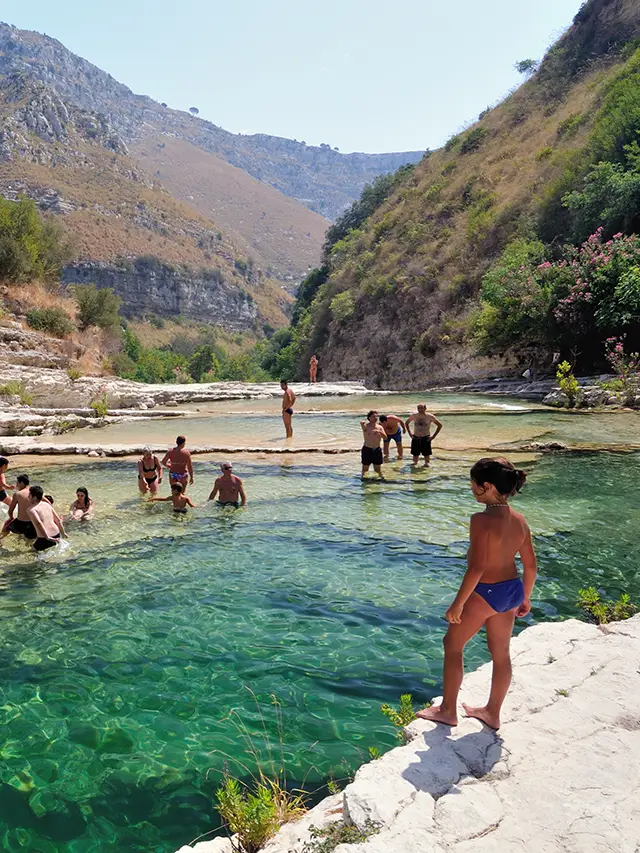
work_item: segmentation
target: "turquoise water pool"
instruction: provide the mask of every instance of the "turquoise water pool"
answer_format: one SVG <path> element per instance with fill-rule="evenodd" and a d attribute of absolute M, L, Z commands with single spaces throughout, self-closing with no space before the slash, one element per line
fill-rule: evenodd
<path fill-rule="evenodd" d="M 211 803 L 224 766 L 242 776 L 253 763 L 236 723 L 242 719 L 259 750 L 269 741 L 292 779 L 315 791 L 331 776 L 344 777 L 366 758 L 369 745 L 384 749 L 394 744 L 394 734 L 378 710 L 382 702 L 395 702 L 402 691 L 424 701 L 440 691 L 442 616 L 464 569 L 468 516 L 477 508 L 468 490 L 469 455 L 438 460 L 431 471 L 410 472 L 409 466 L 389 466 L 389 484 L 363 484 L 357 479 L 358 457 L 347 455 L 325 466 L 298 460 L 235 463 L 250 497 L 247 511 L 224 510 L 203 504 L 217 470 L 213 460 L 197 460 L 193 498 L 201 506 L 188 517 L 174 517 L 165 505 L 146 506 L 136 494 L 131 462 L 52 466 L 29 472 L 61 505 L 70 503 L 76 486 L 85 485 L 97 502 L 96 521 L 69 529 L 69 548 L 37 559 L 13 539 L 3 553 L 0 579 L 1 657 L 0 835 L 5 850 L 88 853 L 112 851 L 167 853 L 219 824 Z M 535 531 L 541 571 L 531 619 L 556 619 L 574 615 L 577 590 L 588 583 L 603 587 L 611 596 L 626 590 L 640 597 L 637 491 L 640 455 L 603 453 L 547 457 L 528 465 L 531 480 L 517 503 Z M 487 659 L 480 639 L 469 647 L 469 668 Z M 281 727 L 271 697 L 280 702 Z"/>

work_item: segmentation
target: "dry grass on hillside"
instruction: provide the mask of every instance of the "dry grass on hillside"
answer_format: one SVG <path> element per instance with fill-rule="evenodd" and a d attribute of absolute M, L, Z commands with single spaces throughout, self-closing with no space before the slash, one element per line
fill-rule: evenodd
<path fill-rule="evenodd" d="M 130 322 L 129 327 L 140 340 L 145 348 L 159 348 L 169 345 L 176 336 L 195 341 L 199 338 L 202 331 L 209 327 L 195 323 L 196 322 L 180 324 L 165 319 L 163 328 L 159 329 L 150 323 L 142 322 Z M 249 349 L 257 342 L 256 336 L 250 333 L 235 333 L 216 327 L 214 331 L 216 340 L 232 357 Z"/>
<path fill-rule="evenodd" d="M 320 259 L 320 252 L 328 222 L 324 218 L 213 154 L 206 152 L 183 140 L 163 136 L 145 140 L 132 149 L 132 153 L 148 172 L 153 174 L 177 197 L 189 202 L 204 215 L 211 218 L 264 269 L 272 268 L 279 277 L 290 275 L 297 279 L 305 275 L 309 267 L 316 266 Z"/>

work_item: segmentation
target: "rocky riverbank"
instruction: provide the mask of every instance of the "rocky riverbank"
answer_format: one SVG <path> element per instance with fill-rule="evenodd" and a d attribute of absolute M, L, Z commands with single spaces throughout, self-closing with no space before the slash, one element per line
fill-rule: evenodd
<path fill-rule="evenodd" d="M 503 724 L 499 734 L 465 718 L 456 729 L 417 720 L 405 730 L 408 743 L 361 767 L 350 786 L 311 809 L 302 820 L 287 825 L 263 848 L 266 853 L 311 853 L 316 850 L 310 829 L 341 822 L 357 827 L 365 834 L 376 829 L 364 843 L 337 845 L 334 853 L 538 853 L 543 850 L 589 853 L 596 849 L 633 853 L 638 849 L 640 814 L 640 614 L 629 621 L 598 627 L 577 621 L 541 624 L 525 630 L 513 641 L 514 681 L 504 709 Z M 462 696 L 472 704 L 485 701 L 490 681 L 490 664 L 465 676 Z M 232 853 L 232 843 L 225 837 L 182 847 L 178 853 Z"/>

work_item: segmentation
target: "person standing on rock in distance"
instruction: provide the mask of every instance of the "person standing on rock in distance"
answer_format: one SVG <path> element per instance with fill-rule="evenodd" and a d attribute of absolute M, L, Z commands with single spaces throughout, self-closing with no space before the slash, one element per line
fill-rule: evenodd
<path fill-rule="evenodd" d="M 156 494 L 158 490 L 158 486 L 162 483 L 163 468 L 156 455 L 153 453 L 151 448 L 147 446 L 143 448 L 143 455 L 138 464 L 138 483 L 141 494 L 147 493 Z"/>
<path fill-rule="evenodd" d="M 537 574 L 537 564 L 530 531 L 524 518 L 509 507 L 508 499 L 521 490 L 527 475 L 502 458 L 482 458 L 471 468 L 471 489 L 476 500 L 485 506 L 485 510 L 472 516 L 470 527 L 470 544 L 467 556 L 467 570 L 457 595 L 444 615 L 449 625 L 444 641 L 443 701 L 440 705 L 421 710 L 416 714 L 420 718 L 453 726 L 457 725 L 457 699 L 464 675 L 463 654 L 467 642 L 484 626 L 493 667 L 489 700 L 485 706 L 473 707 L 462 703 L 466 716 L 476 718 L 496 731 L 500 726 L 500 711 L 511 681 L 510 641 L 516 616 L 523 617 L 531 610 L 531 597 Z M 515 561 L 517 553 L 522 558 L 523 580 L 519 577 Z"/>
<path fill-rule="evenodd" d="M 232 473 L 232 464 L 229 462 L 223 462 L 220 467 L 223 475 L 215 480 L 214 487 L 207 500 L 214 500 L 218 495 L 218 504 L 221 506 L 245 507 L 247 502 L 242 480 L 237 476 Z"/>
<path fill-rule="evenodd" d="M 411 451 L 414 466 L 418 464 L 419 459 L 421 455 L 425 458 L 425 467 L 429 466 L 432 453 L 432 441 L 437 437 L 443 426 L 436 416 L 426 411 L 426 405 L 422 403 L 417 405 L 417 413 L 410 415 L 406 422 L 406 427 L 412 440 L 411 445 Z M 435 432 L 431 435 L 431 423 L 436 426 Z"/>
<path fill-rule="evenodd" d="M 362 473 L 361 477 L 364 479 L 372 464 L 375 472 L 381 481 L 385 479 L 382 473 L 383 455 L 381 443 L 386 437 L 386 433 L 384 429 L 378 422 L 378 415 L 376 411 L 370 411 L 367 415 L 367 419 L 360 422 L 363 434 L 364 443 L 361 452 Z"/>
<path fill-rule="evenodd" d="M 318 358 L 314 353 L 309 361 L 310 384 L 317 383 Z"/>
<path fill-rule="evenodd" d="M 0 503 L 5 503 L 8 507 L 11 503 L 11 499 L 8 495 L 7 490 L 15 488 L 8 484 L 5 476 L 9 465 L 9 461 L 7 458 L 0 456 Z"/>
<path fill-rule="evenodd" d="M 0 538 L 4 538 L 10 533 L 19 534 L 23 535 L 28 539 L 35 539 L 37 535 L 36 530 L 29 515 L 30 504 L 29 485 L 30 481 L 27 474 L 21 474 L 16 479 L 15 491 L 9 506 L 9 517 L 4 526 Z"/>
<path fill-rule="evenodd" d="M 399 416 L 382 414 L 379 417 L 380 423 L 385 431 L 385 437 L 383 445 L 384 461 L 388 463 L 389 459 L 390 443 L 393 439 L 396 443 L 398 460 L 402 460 L 403 456 L 403 448 L 402 439 L 403 435 L 406 431 L 406 427 L 404 422 Z"/>
<path fill-rule="evenodd" d="M 183 491 L 186 491 L 187 485 L 187 479 L 191 486 L 194 482 L 194 475 L 192 463 L 191 454 L 185 447 L 186 439 L 183 435 L 176 438 L 176 446 L 167 452 L 164 457 L 161 464 L 169 469 L 169 477 L 170 485 L 177 483 L 183 485 Z"/>
<path fill-rule="evenodd" d="M 287 438 L 293 437 L 292 418 L 294 413 L 293 406 L 296 400 L 296 396 L 293 391 L 289 388 L 286 380 L 281 380 L 280 383 L 281 388 L 284 392 L 282 402 L 282 416 L 285 428 Z"/>
<path fill-rule="evenodd" d="M 29 487 L 29 495 L 30 507 L 28 512 L 37 534 L 34 543 L 34 550 L 43 551 L 53 547 L 60 543 L 60 537 L 66 535 L 62 521 L 48 499 L 44 499 L 43 490 L 39 485 Z"/>

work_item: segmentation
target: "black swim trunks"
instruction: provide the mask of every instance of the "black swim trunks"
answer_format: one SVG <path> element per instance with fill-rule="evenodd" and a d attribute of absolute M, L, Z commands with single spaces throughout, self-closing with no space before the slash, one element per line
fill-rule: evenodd
<path fill-rule="evenodd" d="M 383 463 L 383 455 L 382 448 L 370 448 L 365 445 L 363 445 L 361 452 L 361 460 L 363 466 L 370 466 L 368 465 L 381 466 Z"/>
<path fill-rule="evenodd" d="M 59 544 L 60 539 L 60 535 L 59 533 L 52 537 L 36 537 L 34 544 L 34 549 L 37 551 L 43 551 L 55 546 L 55 545 Z"/>
<path fill-rule="evenodd" d="M 222 507 L 226 507 L 230 506 L 233 507 L 238 508 L 240 505 L 239 501 L 217 501 L 217 504 Z"/>
<path fill-rule="evenodd" d="M 12 533 L 24 535 L 28 539 L 37 539 L 37 534 L 36 529 L 31 521 L 23 521 L 19 519 L 13 519 L 7 528 Z"/>
<path fill-rule="evenodd" d="M 8 496 L 6 490 L 2 489 L 1 491 L 0 489 L 0 501 L 4 501 L 7 497 Z"/>
<path fill-rule="evenodd" d="M 293 408 L 290 407 L 290 408 L 285 409 L 284 412 L 292 416 L 294 413 Z"/>
<path fill-rule="evenodd" d="M 413 436 L 411 444 L 411 455 L 416 458 L 422 455 L 426 458 L 432 455 L 432 448 L 431 439 L 425 436 L 423 437 Z"/>

